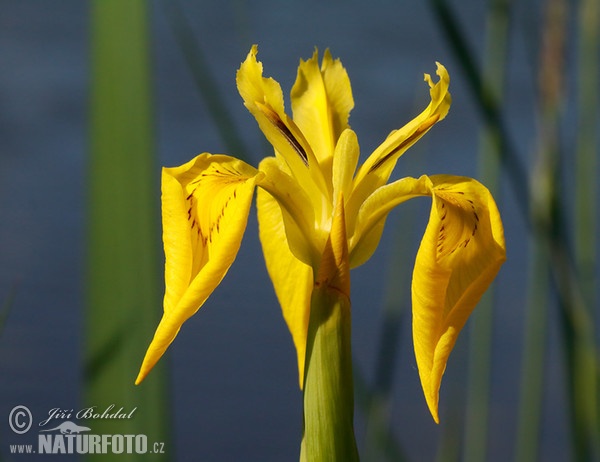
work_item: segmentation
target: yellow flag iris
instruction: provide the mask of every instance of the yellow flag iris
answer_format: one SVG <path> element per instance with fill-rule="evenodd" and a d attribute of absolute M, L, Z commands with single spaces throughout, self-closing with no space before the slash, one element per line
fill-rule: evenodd
<path fill-rule="evenodd" d="M 474 179 L 444 175 L 424 176 L 387 183 L 399 157 L 434 125 L 448 114 L 451 102 L 448 71 L 437 63 L 437 83 L 427 73 L 424 78 L 430 88 L 431 103 L 415 118 L 400 129 L 393 131 L 357 170 L 359 147 L 356 135 L 347 123 L 354 104 L 349 78 L 343 65 L 326 51 L 320 65 L 317 50 L 308 61 L 301 61 L 291 95 L 292 119 L 286 114 L 281 86 L 271 78 L 265 78 L 255 45 L 237 72 L 237 86 L 244 103 L 275 150 L 275 156 L 262 159 L 257 169 L 231 156 L 203 153 L 183 166 L 163 169 L 162 182 L 163 241 L 166 256 L 164 314 L 143 362 L 136 384 L 141 382 L 175 338 L 182 324 L 202 306 L 233 263 L 241 242 L 255 188 L 260 234 L 266 265 L 296 348 L 300 383 L 302 388 L 312 291 L 332 229 L 334 215 L 343 222 L 347 244 L 340 267 L 354 268 L 368 260 L 378 245 L 388 212 L 401 203 L 416 196 L 432 197 L 430 217 L 415 262 L 412 285 L 414 349 L 423 389 L 432 417 L 438 422 L 438 393 L 448 357 L 467 318 L 505 260 L 505 246 L 500 215 L 490 192 Z M 343 290 L 349 292 L 349 284 L 342 284 Z"/>

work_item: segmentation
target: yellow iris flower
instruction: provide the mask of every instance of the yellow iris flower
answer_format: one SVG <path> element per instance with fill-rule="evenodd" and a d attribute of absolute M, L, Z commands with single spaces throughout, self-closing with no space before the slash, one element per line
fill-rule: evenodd
<path fill-rule="evenodd" d="M 378 245 L 388 213 L 400 203 L 418 196 L 432 197 L 430 217 L 415 262 L 412 285 L 414 350 L 424 394 L 433 418 L 437 423 L 439 389 L 447 360 L 462 327 L 505 259 L 505 245 L 500 214 L 488 189 L 471 178 L 441 175 L 406 178 L 387 184 L 398 158 L 450 111 L 449 72 L 437 63 L 438 82 L 434 83 L 429 75 L 424 76 L 430 88 L 431 102 L 418 116 L 401 128 L 392 132 L 358 169 L 359 149 L 357 138 L 347 122 L 354 103 L 349 79 L 343 65 L 326 50 L 320 66 L 317 50 L 308 61 L 301 61 L 291 93 L 292 119 L 285 113 L 283 94 L 279 83 L 265 76 L 254 45 L 237 73 L 237 86 L 244 103 L 275 150 L 275 156 L 263 159 L 257 169 L 231 156 L 203 153 L 182 166 L 162 169 L 162 211 L 164 250 L 166 255 L 164 313 L 144 359 L 136 382 L 140 384 L 174 339 L 183 323 L 197 311 L 224 277 L 235 258 L 241 242 L 255 189 L 257 193 L 259 229 L 266 265 L 297 351 L 300 384 L 302 388 L 312 290 L 332 228 L 334 216 L 348 244 L 341 267 L 355 268 L 368 260 Z M 349 283 L 339 289 L 349 293 Z"/>

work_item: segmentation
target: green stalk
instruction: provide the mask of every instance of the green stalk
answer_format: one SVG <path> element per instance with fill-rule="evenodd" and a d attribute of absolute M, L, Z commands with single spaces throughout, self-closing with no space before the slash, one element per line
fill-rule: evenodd
<path fill-rule="evenodd" d="M 487 459 L 487 449 L 491 379 L 492 357 L 494 285 L 483 296 L 471 318 L 468 376 L 464 458 L 465 462 L 478 462 Z M 503 100 L 506 72 L 506 62 L 511 0 L 492 0 L 488 14 L 486 60 L 483 75 L 494 100 L 499 102 Z M 478 161 L 481 181 L 485 184 L 494 196 L 498 198 L 502 142 L 499 138 L 497 130 L 487 126 L 482 130 Z"/>
<path fill-rule="evenodd" d="M 155 165 L 155 151 L 147 2 L 143 0 L 97 0 L 92 3 L 91 155 L 89 169 L 87 305 L 84 392 L 85 405 L 101 413 L 112 405 L 112 413 L 121 408 L 132 417 L 125 419 L 91 419 L 88 424 L 96 434 L 145 434 L 149 442 L 166 442 L 168 423 L 165 371 L 161 367 L 140 387 L 135 387 L 133 383 L 147 345 L 160 315 L 160 302 L 157 245 L 159 241 L 156 203 L 158 174 Z M 168 446 L 165 453 L 120 455 L 119 460 L 167 460 Z"/>
<path fill-rule="evenodd" d="M 311 312 L 307 345 L 307 367 L 305 375 L 304 396 L 304 432 L 302 461 L 311 462 L 345 461 L 350 462 L 359 460 L 353 429 L 354 400 L 353 391 L 352 372 L 350 302 L 347 296 L 338 294 L 328 288 L 314 287 L 311 302 Z"/>
<path fill-rule="evenodd" d="M 353 425 L 354 409 L 354 397 L 352 367 L 351 338 L 350 274 L 343 200 L 341 194 L 333 219 L 330 235 L 317 272 L 311 299 L 311 308 L 307 339 L 307 346 L 304 377 L 304 432 L 300 456 L 300 462 L 330 462 L 335 461 L 358 462 L 359 458 L 355 438 Z"/>

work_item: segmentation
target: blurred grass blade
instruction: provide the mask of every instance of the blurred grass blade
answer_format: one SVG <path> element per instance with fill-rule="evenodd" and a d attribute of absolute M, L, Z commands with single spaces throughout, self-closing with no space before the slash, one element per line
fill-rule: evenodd
<path fill-rule="evenodd" d="M 549 199 L 548 223 L 541 223 L 550 242 L 551 267 L 554 271 L 553 280 L 559 294 L 559 305 L 561 309 L 561 325 L 567 362 L 566 380 L 569 393 L 573 442 L 573 461 L 591 461 L 600 460 L 600 440 L 598 372 L 598 355 L 595 343 L 594 313 L 593 306 L 586 304 L 585 283 L 575 271 L 576 257 L 572 256 L 566 243 L 569 232 L 564 205 L 558 199 L 564 197 L 560 188 L 559 163 L 558 154 L 561 144 L 557 136 L 560 132 L 558 123 L 562 112 L 561 90 L 564 85 L 561 78 L 566 68 L 565 60 L 561 55 L 566 46 L 569 4 L 564 0 L 547 0 L 548 22 L 542 52 L 542 63 L 540 75 L 542 118 L 542 142 L 548 146 L 548 159 L 544 162 L 553 173 L 545 182 L 544 186 L 553 185 Z M 594 202 L 593 197 L 581 199 Z M 579 183 L 581 179 L 576 177 L 574 184 Z"/>
<path fill-rule="evenodd" d="M 160 316 L 160 304 L 157 245 L 159 241 L 157 213 L 158 193 L 154 150 L 148 4 L 143 0 L 96 0 L 92 2 L 91 147 L 89 178 L 87 314 L 84 397 L 87 405 L 101 412 L 112 404 L 114 413 L 121 407 L 128 413 L 135 409 L 132 419 L 90 421 L 89 425 L 96 434 L 145 434 L 150 441 L 167 441 L 168 411 L 165 370 L 158 368 L 140 388 L 133 385 L 142 358 Z M 121 454 L 118 460 L 167 460 L 164 454 Z"/>
<path fill-rule="evenodd" d="M 403 323 L 410 314 L 410 283 L 412 275 L 411 256 L 417 212 L 417 203 L 410 201 L 403 205 L 401 213 L 402 219 L 395 226 L 392 242 L 391 260 L 387 271 L 383 304 L 383 317 L 376 356 L 373 386 L 368 385 L 365 378 L 361 376 L 355 379 L 357 391 L 367 395 L 359 396 L 357 401 L 365 416 L 366 428 L 364 460 L 379 462 L 385 460 L 397 462 L 407 460 L 401 445 L 395 438 L 391 421 L 392 401 L 395 373 L 401 345 L 401 335 Z M 420 152 L 413 152 L 413 167 L 417 171 L 426 164 L 427 152 L 426 143 L 414 148 Z M 359 374 L 355 366 L 355 377 Z M 417 237 L 421 237 L 417 231 Z"/>
<path fill-rule="evenodd" d="M 397 224 L 394 233 L 394 249 L 389 253 L 392 257 L 387 275 L 387 279 L 383 310 L 383 318 L 376 361 L 374 380 L 374 385 L 370 388 L 368 400 L 359 400 L 363 407 L 366 423 L 366 437 L 364 456 L 364 461 L 380 461 L 384 460 L 395 461 L 407 460 L 399 443 L 394 439 L 390 419 L 394 378 L 399 350 L 401 345 L 400 336 L 403 321 L 406 315 L 404 300 L 410 300 L 405 295 L 408 282 L 411 276 L 411 267 L 407 263 L 410 259 L 410 246 L 412 234 L 415 210 L 414 203 L 408 202 L 402 211 L 403 221 Z M 364 384 L 358 389 L 363 391 L 368 385 Z M 364 377 L 357 382 L 364 383 Z"/>
<path fill-rule="evenodd" d="M 359 409 L 366 415 L 368 419 L 379 419 L 375 421 L 367 422 L 371 426 L 368 444 L 378 444 L 377 448 L 367 447 L 363 459 L 366 462 L 372 461 L 379 462 L 385 460 L 397 462 L 403 462 L 408 461 L 401 446 L 395 438 L 393 433 L 390 427 L 387 423 L 388 413 L 385 407 L 388 403 L 382 405 L 380 396 L 373 390 L 371 385 L 367 381 L 364 374 L 360 369 L 359 365 L 354 360 L 353 365 L 353 373 L 356 404 Z M 384 415 L 377 414 L 380 410 Z M 386 456 L 379 456 L 383 452 Z"/>
<path fill-rule="evenodd" d="M 464 462 L 478 462 L 488 459 L 487 450 L 488 436 L 489 410 L 491 399 L 491 384 L 494 294 L 494 285 L 492 285 L 481 299 L 471 318 L 469 331 L 470 335 L 468 379 L 466 401 Z M 503 100 L 507 68 L 507 50 L 509 31 L 510 13 L 512 0 L 492 0 L 488 9 L 486 47 L 483 76 L 495 101 L 499 102 Z M 498 137 L 498 131 L 487 126 L 482 130 L 478 160 L 480 179 L 497 199 L 499 195 L 500 165 L 502 142 Z"/>
<path fill-rule="evenodd" d="M 450 48 L 454 53 L 464 73 L 468 87 L 488 129 L 501 144 L 499 151 L 501 164 L 509 174 L 508 177 L 517 198 L 517 203 L 526 222 L 529 220 L 529 213 L 528 192 L 527 188 L 528 180 L 526 168 L 520 158 L 516 149 L 510 139 L 499 109 L 499 103 L 490 87 L 488 82 L 484 80 L 475 63 L 474 55 L 471 50 L 453 11 L 445 0 L 428 0 Z"/>
<path fill-rule="evenodd" d="M 598 106 L 600 102 L 600 72 L 598 68 L 598 58 L 600 51 L 600 3 L 596 0 L 583 0 L 579 3 L 578 84 L 578 133 L 576 157 L 575 206 L 575 250 L 578 275 L 581 281 L 582 293 L 586 306 L 592 308 L 598 306 L 596 281 L 598 250 L 597 246 L 598 232 L 598 189 L 597 180 L 599 143 L 597 130 L 600 113 Z M 578 406 L 583 407 L 585 427 L 583 431 L 589 436 L 591 457 L 600 461 L 600 359 L 597 347 L 599 340 L 592 331 L 582 341 L 579 364 L 580 387 L 572 391 L 580 395 Z M 589 313 L 590 324 L 597 327 L 600 325 L 600 314 L 592 309 Z"/>
<path fill-rule="evenodd" d="M 578 133 L 576 157 L 575 208 L 575 246 L 579 276 L 582 282 L 584 295 L 588 306 L 598 306 L 596 302 L 594 274 L 597 269 L 598 209 L 598 191 L 597 180 L 599 143 L 597 130 L 600 113 L 598 106 L 600 102 L 600 73 L 598 67 L 598 56 L 600 56 L 600 3 L 596 0 L 582 0 L 579 5 L 578 84 Z"/>
<path fill-rule="evenodd" d="M 177 0 L 163 0 L 163 6 L 175 38 L 182 52 L 191 72 L 199 92 L 204 101 L 225 146 L 229 154 L 250 163 L 248 151 L 229 111 L 226 101 L 223 97 L 216 81 L 212 75 L 202 49 L 198 43 L 190 26 Z"/>
<path fill-rule="evenodd" d="M 547 314 L 549 285 L 548 272 L 549 258 L 546 243 L 539 242 L 539 238 L 530 239 L 529 266 L 527 313 L 525 324 L 523 352 L 521 367 L 521 381 L 519 391 L 519 399 L 516 450 L 515 462 L 526 462 L 538 460 L 538 455 L 544 386 L 545 356 L 547 341 Z"/>
<path fill-rule="evenodd" d="M 560 155 L 559 130 L 564 99 L 564 66 L 566 7 L 564 0 L 547 0 L 543 5 L 542 38 L 538 79 L 539 119 L 538 147 L 531 178 L 530 197 L 533 229 L 530 244 L 530 264 L 527 312 L 521 379 L 516 452 L 516 462 L 525 462 L 538 459 L 540 445 L 546 354 L 549 296 L 550 292 L 551 240 L 557 225 L 556 216 L 557 199 L 559 192 L 558 168 Z"/>

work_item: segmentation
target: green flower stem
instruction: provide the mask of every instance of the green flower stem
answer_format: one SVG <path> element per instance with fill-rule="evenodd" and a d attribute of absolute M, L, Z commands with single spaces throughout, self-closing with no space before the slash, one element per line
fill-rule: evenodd
<path fill-rule="evenodd" d="M 350 301 L 348 296 L 329 286 L 316 283 L 311 302 L 311 313 L 308 332 L 304 394 L 304 435 L 300 460 L 304 462 L 329 461 L 340 461 L 351 462 L 359 460 L 353 428 L 354 405 L 351 346 L 351 324 Z"/>

